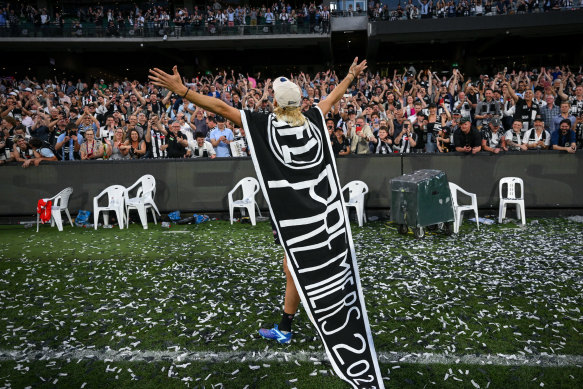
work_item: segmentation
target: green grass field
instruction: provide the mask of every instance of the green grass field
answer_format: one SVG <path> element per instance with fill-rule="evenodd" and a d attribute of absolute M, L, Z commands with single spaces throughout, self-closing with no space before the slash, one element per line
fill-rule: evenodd
<path fill-rule="evenodd" d="M 294 322 L 294 340 L 285 346 L 259 338 L 257 330 L 280 320 L 285 278 L 281 267 L 282 249 L 274 244 L 268 221 L 254 226 L 215 221 L 199 225 L 164 228 L 150 224 L 149 231 L 132 224 L 129 230 L 66 228 L 63 233 L 44 225 L 39 233 L 21 226 L 0 226 L 0 387 L 109 387 L 342 388 L 347 386 L 333 374 L 319 339 L 302 309 Z M 583 388 L 583 224 L 565 219 L 530 219 L 523 229 L 512 223 L 477 227 L 466 221 L 457 237 L 432 232 L 420 240 L 398 234 L 394 225 L 384 222 L 367 223 L 362 229 L 353 224 L 353 234 L 368 313 L 385 384 L 392 387 Z"/>

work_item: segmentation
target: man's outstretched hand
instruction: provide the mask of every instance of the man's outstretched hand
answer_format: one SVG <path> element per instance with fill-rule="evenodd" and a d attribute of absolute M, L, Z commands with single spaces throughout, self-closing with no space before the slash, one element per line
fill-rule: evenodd
<path fill-rule="evenodd" d="M 182 95 L 186 92 L 185 88 L 182 82 L 180 74 L 178 72 L 176 64 L 172 69 L 173 74 L 169 74 L 157 68 L 151 69 L 149 71 L 150 73 L 148 77 L 154 85 L 158 86 L 163 87 L 177 94 Z"/>
<path fill-rule="evenodd" d="M 355 58 L 351 66 L 350 65 L 349 73 L 351 73 L 354 75 L 355 79 L 359 77 L 359 76 L 367 67 L 367 62 L 365 58 L 359 65 L 358 61 L 358 57 L 355 57 Z"/>

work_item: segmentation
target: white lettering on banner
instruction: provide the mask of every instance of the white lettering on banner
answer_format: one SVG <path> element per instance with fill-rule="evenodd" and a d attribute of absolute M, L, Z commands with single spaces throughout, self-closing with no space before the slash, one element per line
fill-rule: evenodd
<path fill-rule="evenodd" d="M 350 285 L 354 285 L 354 279 L 351 271 L 340 280 L 329 285 L 316 292 L 320 292 L 318 295 L 310 296 L 310 293 L 308 293 L 309 298 L 308 298 L 311 304 L 312 308 L 316 308 L 316 301 L 327 296 L 344 289 L 346 284 L 350 282 Z"/>
<path fill-rule="evenodd" d="M 337 259 L 341 256 L 343 256 L 343 260 L 338 266 L 345 269 L 340 273 L 338 273 L 322 281 L 306 286 L 306 290 L 308 290 L 308 295 L 318 294 L 319 290 L 313 291 L 309 291 L 311 289 L 323 286 L 331 282 L 342 275 L 350 270 L 350 265 L 346 261 L 347 257 L 346 256 L 347 251 L 343 252 L 345 253 L 339 254 L 341 255 L 334 258 Z"/>
<path fill-rule="evenodd" d="M 352 292 L 345 296 L 343 300 L 339 301 L 339 302 L 328 307 L 323 308 L 313 311 L 316 313 L 321 313 L 339 306 L 335 311 L 319 318 L 318 317 L 318 321 L 321 321 L 333 316 L 345 307 L 348 307 L 352 305 L 357 301 L 357 297 L 356 292 Z M 350 298 L 353 300 L 350 302 L 346 302 Z"/>
<path fill-rule="evenodd" d="M 332 349 L 336 355 L 341 364 L 344 364 L 344 362 L 337 350 L 343 348 L 348 350 L 353 353 L 360 354 L 362 354 L 366 349 L 366 341 L 363 336 L 357 333 L 356 333 L 352 335 L 354 336 L 354 337 L 361 340 L 362 344 L 362 349 L 358 350 L 352 347 L 348 346 L 344 344 L 339 344 L 335 346 L 332 347 Z"/>
<path fill-rule="evenodd" d="M 269 188 L 290 188 L 297 191 L 307 189 L 309 189 L 309 194 L 312 199 L 322 204 L 328 204 L 337 196 L 338 192 L 332 168 L 330 165 L 326 165 L 325 169 L 314 179 L 302 181 L 295 183 L 291 183 L 287 180 L 282 180 L 268 181 L 267 183 Z M 331 192 L 326 199 L 316 194 L 315 189 L 324 178 L 327 178 L 329 183 L 328 188 Z"/>
<path fill-rule="evenodd" d="M 335 329 L 329 331 L 324 328 L 327 322 L 325 321 L 321 324 L 322 331 L 325 335 L 329 335 L 334 334 L 340 331 L 345 328 L 348 324 L 350 319 L 350 313 L 354 311 L 357 313 L 356 319 L 360 319 L 361 317 L 360 309 L 357 307 L 352 307 L 348 310 L 345 321 L 342 326 Z"/>

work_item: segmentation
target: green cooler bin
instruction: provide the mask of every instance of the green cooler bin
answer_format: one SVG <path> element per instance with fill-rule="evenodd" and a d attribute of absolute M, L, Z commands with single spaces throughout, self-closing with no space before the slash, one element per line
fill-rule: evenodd
<path fill-rule="evenodd" d="M 396 177 L 390 180 L 392 201 L 391 202 L 391 220 L 399 225 L 398 232 L 405 235 L 408 231 L 408 226 L 412 228 L 415 236 L 420 239 L 425 233 L 424 227 L 435 228 L 441 227 L 448 236 L 453 232 L 453 224 L 454 216 L 450 190 L 445 172 L 437 170 L 424 169 L 416 171 L 412 174 Z"/>

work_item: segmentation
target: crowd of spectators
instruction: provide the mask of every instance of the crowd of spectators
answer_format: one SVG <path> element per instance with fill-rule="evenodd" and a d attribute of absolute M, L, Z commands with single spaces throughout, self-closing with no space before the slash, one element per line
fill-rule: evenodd
<path fill-rule="evenodd" d="M 143 6 L 132 5 L 110 7 L 98 5 L 87 7 L 79 7 L 67 13 L 59 9 L 38 8 L 20 1 L 16 7 L 10 3 L 0 7 L 0 33 L 8 33 L 13 36 L 21 36 L 25 30 L 27 35 L 117 36 L 174 36 L 207 35 L 229 33 L 295 33 L 299 32 L 326 33 L 330 32 L 330 17 L 336 15 L 352 16 L 357 15 L 367 15 L 371 21 L 381 21 L 472 16 L 488 16 L 576 9 L 583 8 L 583 0 L 408 0 L 393 6 L 375 0 L 371 0 L 363 10 L 359 2 L 354 10 L 351 4 L 346 10 L 330 9 L 322 3 L 309 2 L 296 6 L 279 0 L 268 6 L 253 7 L 247 4 L 232 5 L 216 1 L 197 4 L 192 7 L 163 7 L 150 2 Z"/>
<path fill-rule="evenodd" d="M 17 10 L 8 3 L 6 7 L 0 7 L 0 27 L 19 35 L 22 31 L 22 24 L 26 23 L 34 28 L 33 35 L 43 34 L 56 35 L 66 32 L 78 36 L 91 35 L 122 36 L 134 36 L 170 35 L 175 36 L 209 34 L 219 34 L 223 32 L 232 32 L 235 27 L 248 26 L 259 32 L 272 33 L 275 26 L 279 26 L 278 32 L 285 33 L 303 32 L 324 33 L 328 31 L 330 14 L 328 7 L 309 2 L 297 7 L 282 1 L 275 2 L 270 6 L 231 5 L 216 1 L 196 4 L 191 8 L 185 7 L 164 7 L 150 3 L 142 7 L 135 5 L 131 7 L 110 7 L 97 5 L 89 7 L 79 7 L 71 13 L 64 14 L 58 10 L 51 12 L 45 8 L 37 9 L 32 5 L 21 4 Z M 67 20 L 69 24 L 67 29 L 64 28 Z M 92 30 L 88 32 L 89 25 Z"/>
<path fill-rule="evenodd" d="M 488 16 L 531 13 L 536 12 L 549 12 L 563 10 L 575 10 L 583 7 L 583 0 L 435 0 L 410 0 L 404 1 L 402 6 L 400 0 L 397 6 L 393 8 L 374 0 L 368 2 L 368 15 L 370 20 L 401 20 L 474 16 Z M 347 14 L 360 13 L 357 8 L 354 13 L 350 6 Z"/>
<path fill-rule="evenodd" d="M 556 67 L 528 70 L 501 69 L 490 75 L 469 76 L 456 69 L 446 73 L 412 67 L 388 76 L 368 73 L 353 83 L 345 96 L 333 108 L 326 122 L 334 152 L 338 155 L 364 154 L 460 152 L 466 153 L 556 149 L 573 153 L 583 146 L 583 68 Z M 69 160 L 218 157 L 247 156 L 249 152 L 243 130 L 229 122 L 145 81 L 118 80 L 89 83 L 79 80 L 25 78 L 20 80 L 5 78 L 0 83 L 0 163 L 16 161 L 28 166 L 47 160 Z M 222 100 L 236 108 L 267 112 L 273 110 L 273 92 L 270 80 L 261 73 L 251 76 L 225 70 L 184 80 L 190 89 Z M 301 86 L 303 93 L 302 109 L 307 110 L 323 99 L 341 81 L 333 69 L 313 74 L 290 74 L 291 79 Z"/>

